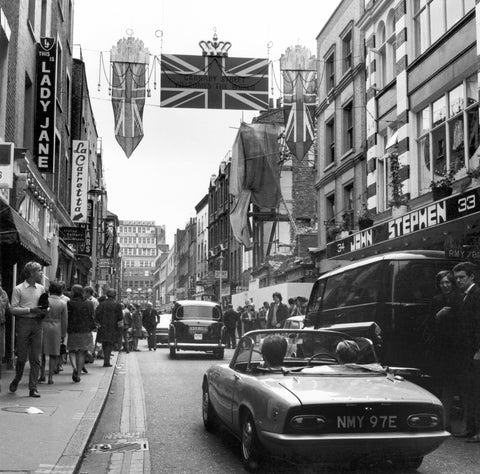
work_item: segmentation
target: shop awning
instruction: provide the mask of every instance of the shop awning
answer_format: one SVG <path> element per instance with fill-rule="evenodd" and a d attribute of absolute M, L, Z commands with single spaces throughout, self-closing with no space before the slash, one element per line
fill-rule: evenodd
<path fill-rule="evenodd" d="M 13 209 L 7 204 L 0 200 L 0 244 L 18 244 L 22 246 L 38 258 L 43 265 L 51 265 L 50 249 L 47 243 L 33 227 L 29 224 Z"/>

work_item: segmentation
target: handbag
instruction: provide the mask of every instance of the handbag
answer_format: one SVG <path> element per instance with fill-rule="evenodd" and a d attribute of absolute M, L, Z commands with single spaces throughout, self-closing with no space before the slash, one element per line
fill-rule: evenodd
<path fill-rule="evenodd" d="M 63 355 L 67 353 L 66 346 L 64 343 L 61 343 L 60 348 L 60 355 Z"/>

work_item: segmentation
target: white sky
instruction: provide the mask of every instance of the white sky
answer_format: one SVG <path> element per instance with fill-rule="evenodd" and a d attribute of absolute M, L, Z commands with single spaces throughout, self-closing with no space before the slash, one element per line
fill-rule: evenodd
<path fill-rule="evenodd" d="M 189 218 L 195 216 L 195 206 L 208 191 L 210 175 L 217 174 L 220 163 L 230 150 L 242 119 L 248 122 L 258 113 L 254 111 L 239 111 L 160 108 L 159 91 L 160 79 L 157 67 L 157 90 L 153 91 L 153 75 L 151 80 L 152 96 L 148 98 L 144 113 L 144 138 L 128 160 L 115 139 L 113 116 L 106 76 L 101 72 L 101 91 L 96 90 L 99 79 L 100 50 L 108 74 L 111 47 L 131 30 L 134 37 L 141 39 L 152 56 L 161 53 L 201 55 L 199 40 L 211 40 L 215 27 L 219 41 L 231 41 L 229 57 L 269 57 L 275 67 L 277 81 L 280 85 L 278 66 L 280 57 L 288 47 L 299 44 L 308 48 L 316 55 L 316 37 L 341 0 L 219 0 L 215 2 L 205 0 L 75 0 L 74 43 L 81 45 L 87 72 L 90 95 L 99 134 L 103 142 L 103 158 L 110 211 L 118 215 L 120 219 L 153 220 L 159 225 L 166 225 L 167 244 L 172 244 L 174 234 L 178 228 L 183 229 Z M 274 92 L 277 97 L 280 91 L 274 82 Z M 266 45 L 271 42 L 270 54 Z"/>

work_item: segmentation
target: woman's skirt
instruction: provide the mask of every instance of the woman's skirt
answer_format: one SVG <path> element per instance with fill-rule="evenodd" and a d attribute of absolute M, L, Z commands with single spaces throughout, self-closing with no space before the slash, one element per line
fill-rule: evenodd
<path fill-rule="evenodd" d="M 92 333 L 88 332 L 86 333 L 69 333 L 67 341 L 67 350 L 72 351 L 87 351 L 89 347 L 93 342 Z"/>

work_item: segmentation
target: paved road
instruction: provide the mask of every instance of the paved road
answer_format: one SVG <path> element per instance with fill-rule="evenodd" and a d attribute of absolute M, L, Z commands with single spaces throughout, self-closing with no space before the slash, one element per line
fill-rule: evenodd
<path fill-rule="evenodd" d="M 238 441 L 221 429 L 216 435 L 204 431 L 201 415 L 201 385 L 203 373 L 208 366 L 219 362 L 211 356 L 197 353 L 181 353 L 176 360 L 170 360 L 166 349 L 162 348 L 153 353 L 146 350 L 138 353 L 122 354 L 119 360 L 119 367 L 106 408 L 94 437 L 93 444 L 112 439 L 112 433 L 126 433 L 131 429 L 134 436 L 148 440 L 148 449 L 132 460 L 133 454 L 117 453 L 116 465 L 108 456 L 101 454 L 90 455 L 79 472 L 91 474 L 130 472 L 137 472 L 202 474 L 244 473 L 240 459 Z M 458 439 L 450 439 L 434 453 L 426 457 L 418 472 L 424 474 L 476 474 L 480 465 L 480 445 L 469 445 Z M 311 474 L 320 472 L 328 474 L 347 472 L 358 474 L 399 473 L 389 466 L 358 470 L 341 471 L 337 468 L 320 468 L 316 466 L 292 466 L 286 463 L 273 461 L 262 473 L 288 473 Z M 146 419 L 144 425 L 137 419 L 143 415 Z M 230 357 L 233 351 L 226 351 L 226 358 Z M 125 362 L 128 358 L 135 358 L 135 364 L 131 361 Z M 129 387 L 127 391 L 124 386 L 127 381 Z M 126 391 L 130 393 L 129 398 L 125 398 Z M 122 413 L 122 406 L 129 414 Z M 123 428 L 119 425 L 124 420 Z M 129 425 L 127 419 L 132 420 Z"/>

